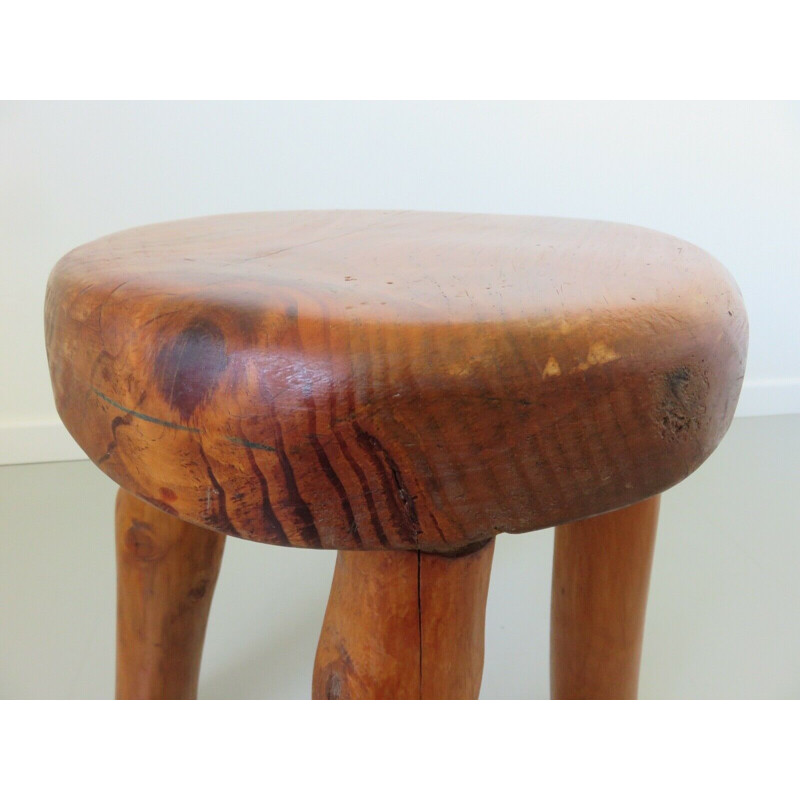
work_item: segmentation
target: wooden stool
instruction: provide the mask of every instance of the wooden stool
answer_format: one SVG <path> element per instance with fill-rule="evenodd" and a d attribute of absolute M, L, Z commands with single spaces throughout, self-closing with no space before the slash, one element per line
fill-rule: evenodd
<path fill-rule="evenodd" d="M 748 325 L 739 290 L 721 265 L 702 250 L 669 236 L 626 225 L 545 218 L 372 211 L 259 213 L 197 219 L 133 229 L 98 240 L 66 254 L 51 273 L 46 300 L 46 343 L 56 403 L 64 424 L 92 460 L 121 487 L 117 504 L 118 602 L 117 696 L 121 698 L 195 698 L 206 620 L 227 534 L 270 544 L 339 550 L 314 670 L 314 698 L 477 698 L 481 681 L 485 608 L 495 535 L 557 526 L 552 597 L 551 671 L 553 697 L 635 698 L 659 493 L 689 475 L 716 447 L 732 419 L 744 372 Z"/>

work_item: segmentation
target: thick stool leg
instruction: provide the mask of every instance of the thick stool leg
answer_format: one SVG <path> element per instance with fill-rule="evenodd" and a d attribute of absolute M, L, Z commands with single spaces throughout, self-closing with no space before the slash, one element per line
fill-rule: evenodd
<path fill-rule="evenodd" d="M 551 607 L 551 696 L 556 699 L 636 699 L 646 606 L 660 497 L 656 496 L 626 508 L 556 528 Z"/>
<path fill-rule="evenodd" d="M 117 672 L 116 693 L 117 699 L 196 699 L 200 662 L 208 615 L 222 557 L 225 536 L 182 521 L 153 507 L 121 489 L 117 494 L 116 515 L 117 578 Z"/>
<path fill-rule="evenodd" d="M 470 552 L 449 556 L 404 551 L 390 552 L 339 552 L 315 662 L 312 692 L 314 699 L 478 699 L 483 667 L 485 610 L 494 544 L 493 539 Z"/>

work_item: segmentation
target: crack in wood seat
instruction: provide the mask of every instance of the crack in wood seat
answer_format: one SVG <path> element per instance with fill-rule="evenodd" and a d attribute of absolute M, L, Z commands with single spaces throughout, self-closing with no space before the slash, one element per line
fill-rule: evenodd
<path fill-rule="evenodd" d="M 283 212 L 222 216 L 149 226 L 111 235 L 71 251 L 53 269 L 46 298 L 46 343 L 57 408 L 70 433 L 94 462 L 122 487 L 163 511 L 212 530 L 272 544 L 340 549 L 463 550 L 499 533 L 535 530 L 620 508 L 660 492 L 687 476 L 712 452 L 731 422 L 744 371 L 748 325 L 739 291 L 723 267 L 707 253 L 674 237 L 627 225 L 550 218 L 369 211 L 365 212 Z"/>

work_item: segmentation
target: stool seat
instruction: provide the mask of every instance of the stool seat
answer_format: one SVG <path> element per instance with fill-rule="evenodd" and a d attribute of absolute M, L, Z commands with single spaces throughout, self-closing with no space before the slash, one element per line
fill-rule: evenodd
<path fill-rule="evenodd" d="M 170 514 L 213 530 L 273 544 L 337 549 L 463 551 L 501 532 L 530 531 L 610 511 L 657 494 L 687 476 L 712 452 L 731 422 L 744 371 L 748 324 L 738 288 L 723 267 L 707 253 L 676 238 L 629 225 L 549 218 L 405 212 L 308 212 L 227 215 L 147 226 L 112 235 L 73 250 L 58 263 L 49 280 L 46 303 L 46 343 L 57 408 L 68 430 L 92 460 L 125 489 Z"/>

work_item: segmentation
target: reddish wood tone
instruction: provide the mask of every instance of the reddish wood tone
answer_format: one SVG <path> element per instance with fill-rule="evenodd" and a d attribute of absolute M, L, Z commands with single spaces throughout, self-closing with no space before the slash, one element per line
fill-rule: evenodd
<path fill-rule="evenodd" d="M 662 234 L 625 225 L 545 218 L 400 212 L 285 212 L 209 218 L 145 227 L 109 236 L 70 252 L 53 270 L 46 295 L 46 342 L 57 407 L 68 429 L 91 458 L 121 486 L 172 515 L 219 531 L 273 544 L 340 549 L 450 551 L 505 531 L 530 531 L 617 508 L 661 491 L 691 473 L 714 449 L 732 418 L 744 371 L 747 323 L 738 289 L 719 263 L 696 247 Z"/>
<path fill-rule="evenodd" d="M 655 497 L 614 512 L 561 526 L 556 529 L 551 612 L 551 695 L 558 699 L 636 699 L 646 606 L 660 498 Z"/>
<path fill-rule="evenodd" d="M 57 409 L 70 432 L 94 462 L 124 489 L 118 500 L 119 606 L 119 697 L 194 697 L 206 619 L 223 547 L 223 533 L 286 546 L 340 549 L 314 673 L 315 697 L 477 697 L 482 669 L 484 614 L 494 536 L 556 526 L 552 657 L 554 697 L 635 697 L 647 585 L 658 501 L 650 498 L 687 476 L 713 451 L 732 419 L 744 373 L 748 323 L 738 289 L 723 267 L 706 252 L 672 237 L 633 226 L 549 218 L 372 211 L 243 214 L 153 225 L 108 236 L 67 253 L 50 274 L 45 308 L 46 344 Z"/>
<path fill-rule="evenodd" d="M 478 699 L 483 667 L 485 610 L 494 544 L 494 538 L 468 553 L 443 555 L 402 552 L 339 552 L 332 587 L 316 657 L 312 691 L 314 699 Z"/>
<path fill-rule="evenodd" d="M 117 672 L 116 695 L 118 699 L 196 699 L 201 656 L 208 615 L 221 561 L 225 540 L 223 535 L 179 520 L 120 490 L 117 497 L 116 515 L 118 589 L 117 652 Z"/>

